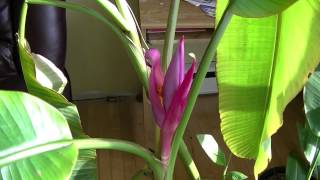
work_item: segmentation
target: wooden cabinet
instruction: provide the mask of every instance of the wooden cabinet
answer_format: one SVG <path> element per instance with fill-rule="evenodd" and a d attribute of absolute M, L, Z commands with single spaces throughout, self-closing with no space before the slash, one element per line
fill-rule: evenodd
<path fill-rule="evenodd" d="M 168 12 L 170 4 L 170 0 L 139 0 L 140 16 L 140 20 L 142 29 L 150 29 L 165 28 L 167 23 Z M 207 16 L 198 8 L 189 4 L 185 1 L 181 0 L 178 19 L 177 28 L 214 28 L 214 18 Z"/>

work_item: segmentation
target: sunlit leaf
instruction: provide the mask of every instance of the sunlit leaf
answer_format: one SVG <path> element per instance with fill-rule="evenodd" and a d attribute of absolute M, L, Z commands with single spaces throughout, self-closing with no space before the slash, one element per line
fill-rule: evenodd
<path fill-rule="evenodd" d="M 294 156 L 290 154 L 288 157 L 286 169 L 286 179 L 291 180 L 305 180 L 306 178 L 306 170 L 301 162 L 298 161 Z"/>
<path fill-rule="evenodd" d="M 211 161 L 221 166 L 225 166 L 227 165 L 223 151 L 221 150 L 220 149 L 217 143 L 211 134 L 200 134 L 196 136 L 198 137 L 197 138 L 202 147 L 202 149 L 206 152 L 207 156 L 211 159 Z"/>
<path fill-rule="evenodd" d="M 298 0 L 249 0 L 251 1 L 245 0 L 231 0 L 229 1 L 233 4 L 232 8 L 232 12 L 237 15 L 244 17 L 263 17 L 273 15 L 280 13 L 291 5 L 297 1 Z"/>
<path fill-rule="evenodd" d="M 282 125 L 282 120 L 283 112 L 288 103 L 300 92 L 309 73 L 315 69 L 320 59 L 320 20 L 320 0 L 299 0 L 280 14 L 264 18 L 257 19 L 234 16 L 231 21 L 224 35 L 218 48 L 217 61 L 217 72 L 219 92 L 219 105 L 221 121 L 221 129 L 225 142 L 234 154 L 240 157 L 248 158 L 257 160 L 255 164 L 254 171 L 255 177 L 264 170 L 271 158 L 271 137 Z M 217 6 L 217 11 L 218 21 L 221 16 L 223 10 L 227 3 L 227 0 L 219 0 Z"/>
<path fill-rule="evenodd" d="M 41 100 L 25 93 L 5 91 L 0 91 L 0 171 L 1 179 L 6 179 L 11 180 L 22 179 L 26 180 L 30 179 L 52 179 L 61 180 L 66 179 L 70 176 L 78 155 L 78 149 L 68 141 L 72 140 L 72 136 L 66 120 L 63 115 L 52 106 Z"/>
<path fill-rule="evenodd" d="M 230 171 L 229 173 L 228 171 L 225 177 L 226 177 L 226 180 L 243 180 L 248 178 L 246 175 L 240 172 L 236 171 Z"/>
<path fill-rule="evenodd" d="M 116 6 L 110 1 L 108 0 L 97 0 L 97 4 L 98 2 L 104 10 L 103 12 L 110 18 L 122 29 L 128 31 L 130 30 L 130 28 L 127 22 L 120 13 Z"/>
<path fill-rule="evenodd" d="M 19 42 L 19 52 L 22 69 L 24 77 L 29 93 L 38 97 L 42 99 L 56 108 L 61 112 L 68 122 L 73 138 L 87 138 L 88 136 L 84 134 L 81 124 L 79 114 L 76 106 L 70 102 L 62 95 L 53 89 L 50 89 L 41 85 L 38 80 L 36 76 L 36 69 L 35 62 L 34 58 L 32 54 L 28 49 L 25 42 Z M 73 176 L 77 176 L 78 180 L 80 178 L 79 175 L 85 177 L 89 176 L 95 179 L 96 175 L 96 168 L 91 165 L 97 163 L 93 154 L 95 155 L 95 150 L 84 150 L 80 150 L 80 151 L 75 171 Z M 77 169 L 77 167 L 82 167 L 82 169 Z M 90 156 L 85 155 L 90 153 Z M 83 161 L 87 161 L 86 163 Z"/>
<path fill-rule="evenodd" d="M 44 57 L 38 54 L 32 54 L 34 62 L 36 69 L 36 78 L 39 83 L 43 86 L 56 91 L 61 94 L 63 91 L 67 83 L 67 80 L 63 73 L 60 70 L 60 69 L 55 66 L 51 61 Z"/>

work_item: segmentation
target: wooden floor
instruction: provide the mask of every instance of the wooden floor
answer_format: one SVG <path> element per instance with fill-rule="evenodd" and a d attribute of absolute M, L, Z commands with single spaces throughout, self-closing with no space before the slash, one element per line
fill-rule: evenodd
<path fill-rule="evenodd" d="M 75 102 L 78 106 L 85 131 L 92 137 L 117 138 L 133 141 L 142 145 L 148 148 L 153 148 L 151 142 L 153 138 L 153 133 L 144 121 L 143 103 L 137 101 L 132 97 L 120 98 L 108 100 L 101 100 L 81 101 Z M 208 159 L 200 147 L 196 140 L 195 135 L 201 133 L 210 133 L 215 137 L 227 156 L 230 155 L 222 139 L 219 128 L 218 107 L 217 96 L 212 95 L 210 96 L 201 96 L 195 108 L 185 135 L 185 140 L 203 179 L 220 179 L 222 171 L 221 167 L 212 164 Z M 290 104 L 285 113 L 284 118 L 285 120 L 284 125 L 272 139 L 272 148 L 273 158 L 269 166 L 270 167 L 285 165 L 287 156 L 290 151 L 295 151 L 299 153 L 296 130 L 296 122 L 304 119 L 301 97 L 299 96 Z M 145 166 L 142 160 L 127 154 L 111 151 L 98 151 L 99 179 L 106 180 L 126 180 L 130 179 L 134 173 Z M 253 161 L 241 159 L 232 156 L 230 166 L 230 170 L 236 170 L 241 171 L 248 175 L 249 179 L 253 179 Z M 178 162 L 175 171 L 175 179 L 179 180 L 189 179 L 179 161 Z"/>

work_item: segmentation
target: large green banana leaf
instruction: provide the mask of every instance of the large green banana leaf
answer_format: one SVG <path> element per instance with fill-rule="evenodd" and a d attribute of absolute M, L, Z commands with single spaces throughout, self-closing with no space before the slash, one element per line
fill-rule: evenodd
<path fill-rule="evenodd" d="M 29 93 L 38 97 L 44 100 L 59 110 L 64 116 L 67 120 L 74 139 L 83 138 L 87 138 L 88 136 L 84 134 L 81 124 L 79 114 L 77 109 L 75 105 L 68 101 L 64 96 L 59 93 L 65 84 L 63 80 L 60 82 L 61 79 L 64 79 L 62 74 L 53 64 L 47 65 L 50 63 L 43 63 L 39 67 L 39 63 L 35 63 L 40 55 L 36 55 L 30 52 L 27 45 L 27 43 L 24 39 L 24 41 L 19 41 L 19 52 L 22 69 L 24 77 Z M 95 150 L 86 150 L 80 150 L 78 160 L 71 178 L 84 179 L 88 179 L 89 176 L 92 179 L 96 179 L 96 166 L 92 166 L 96 163 L 96 159 Z M 45 71 L 48 72 L 49 68 L 51 73 L 47 73 L 46 74 L 45 78 L 38 78 L 44 76 L 40 76 L 37 73 Z M 45 84 L 51 84 L 54 86 L 45 86 Z M 45 83 L 49 81 L 52 83 Z"/>
<path fill-rule="evenodd" d="M 16 180 L 21 179 L 27 180 L 40 179 L 65 179 L 70 177 L 73 168 L 77 159 L 78 154 L 78 150 L 71 142 L 72 136 L 65 117 L 55 108 L 40 99 L 25 93 L 5 91 L 0 91 L 0 175 L 0 179 Z"/>
<path fill-rule="evenodd" d="M 245 158 L 256 159 L 254 173 L 256 177 L 261 172 L 267 167 L 268 162 L 271 158 L 271 137 L 282 125 L 282 121 L 283 112 L 286 106 L 298 93 L 302 88 L 309 72 L 313 70 L 319 62 L 320 58 L 320 0 L 299 0 L 280 14 L 264 18 L 256 19 L 233 16 L 231 21 L 218 47 L 217 75 L 219 88 L 219 105 L 221 121 L 221 128 L 224 139 L 228 146 L 235 155 Z M 218 0 L 217 14 L 219 19 L 227 4 L 226 0 Z"/>

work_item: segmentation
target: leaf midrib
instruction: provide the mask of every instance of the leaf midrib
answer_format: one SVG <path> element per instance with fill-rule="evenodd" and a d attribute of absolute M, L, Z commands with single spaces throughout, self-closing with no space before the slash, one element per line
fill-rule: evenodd
<path fill-rule="evenodd" d="M 281 14 L 277 14 L 279 15 L 276 15 L 276 24 L 275 40 L 271 67 L 271 71 L 269 75 L 269 80 L 267 88 L 267 91 L 263 115 L 264 122 L 263 120 L 263 127 L 260 136 L 259 145 L 259 149 L 261 148 L 263 132 L 264 133 L 266 129 L 267 118 L 267 114 L 270 106 L 271 96 L 273 85 L 272 87 L 274 80 L 274 76 L 277 62 L 279 42 L 281 27 Z M 259 153 L 259 150 L 258 151 Z M 258 157 L 258 154 L 257 155 Z"/>
<path fill-rule="evenodd" d="M 4 166 L 13 162 L 26 158 L 43 153 L 55 150 L 66 147 L 70 145 L 72 145 L 72 140 L 62 140 L 58 141 L 55 141 L 38 145 L 23 149 L 24 150 L 15 151 L 8 153 L 0 157 L 0 167 Z"/>

